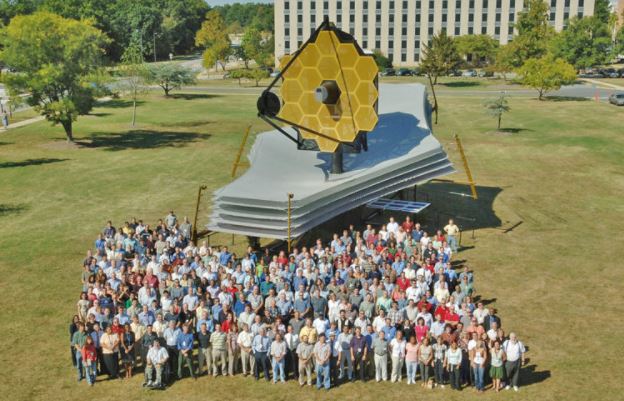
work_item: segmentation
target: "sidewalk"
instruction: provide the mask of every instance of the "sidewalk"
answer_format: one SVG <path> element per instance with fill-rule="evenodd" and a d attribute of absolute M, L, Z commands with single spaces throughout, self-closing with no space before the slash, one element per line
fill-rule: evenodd
<path fill-rule="evenodd" d="M 13 124 L 9 124 L 8 128 L 2 130 L 6 131 L 12 129 L 17 128 L 35 123 L 41 121 L 45 119 L 46 118 L 42 116 L 38 116 L 29 119 L 23 120 Z"/>
<path fill-rule="evenodd" d="M 604 86 L 618 90 L 624 90 L 624 86 L 621 86 L 601 81 L 593 79 L 587 78 L 583 78 L 582 80 L 592 84 L 594 84 L 598 86 Z"/>

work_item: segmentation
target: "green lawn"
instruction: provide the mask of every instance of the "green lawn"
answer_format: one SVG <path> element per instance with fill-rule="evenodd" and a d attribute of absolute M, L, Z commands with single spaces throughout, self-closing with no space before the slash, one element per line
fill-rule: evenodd
<path fill-rule="evenodd" d="M 452 400 L 513 398 L 519 400 L 621 400 L 620 350 L 623 327 L 620 263 L 621 237 L 616 225 L 624 218 L 624 139 L 622 132 L 623 111 L 602 103 L 584 101 L 542 102 L 527 98 L 510 98 L 511 113 L 503 118 L 504 133 L 494 132 L 495 120 L 483 114 L 482 98 L 440 96 L 440 124 L 433 128 L 460 172 L 448 178 L 465 181 L 451 135 L 460 134 L 483 200 L 474 212 L 493 215 L 477 232 L 474 240 L 464 235 L 464 245 L 472 247 L 458 255 L 477 271 L 477 292 L 495 302 L 507 331 L 515 330 L 530 349 L 525 378 L 531 381 L 517 394 L 495 394 L 491 391 L 479 396 L 469 390 L 459 394 L 444 390 L 427 391 L 402 384 L 347 384 L 327 394 L 294 385 L 272 386 L 241 378 L 183 380 L 164 392 L 147 392 L 140 387 L 141 374 L 128 381 L 100 382 L 93 388 L 75 382 L 75 372 L 69 364 L 67 328 L 80 290 L 81 259 L 108 218 L 119 224 L 135 215 L 152 223 L 172 208 L 180 215 L 191 214 L 198 185 L 207 184 L 209 193 L 229 181 L 230 167 L 247 124 L 252 123 L 254 133 L 268 128 L 255 117 L 255 97 L 248 96 L 189 94 L 167 99 L 153 92 L 139 105 L 137 127 L 129 127 L 131 109 L 128 100 L 115 100 L 97 107 L 91 116 L 80 117 L 74 131 L 80 147 L 66 146 L 62 130 L 44 121 L 0 134 L 0 301 L 4 335 L 0 344 L 0 398 L 13 400 L 142 399 L 254 399 L 258 400 L 327 399 L 363 400 L 419 398 Z M 448 196 L 447 204 L 434 204 L 440 211 L 470 210 L 470 199 Z M 202 204 L 200 224 L 206 223 L 210 196 Z M 502 228 L 517 227 L 506 234 L 490 222 L 500 220 Z M 230 236 L 219 236 L 214 243 L 229 241 Z"/>

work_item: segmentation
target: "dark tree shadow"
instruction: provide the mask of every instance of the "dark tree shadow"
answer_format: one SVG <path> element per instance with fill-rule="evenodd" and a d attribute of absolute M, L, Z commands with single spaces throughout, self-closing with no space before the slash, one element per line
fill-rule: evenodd
<path fill-rule="evenodd" d="M 493 303 L 497 301 L 497 298 L 485 299 L 480 296 L 481 295 L 477 295 L 473 297 L 475 302 L 480 302 L 484 304 L 484 306 L 486 306 Z"/>
<path fill-rule="evenodd" d="M 160 126 L 165 127 L 181 127 L 190 128 L 202 126 L 215 123 L 215 121 L 207 120 L 198 120 L 194 121 L 175 122 L 159 123 Z"/>
<path fill-rule="evenodd" d="M 25 204 L 17 204 L 13 205 L 7 204 L 0 204 L 0 217 L 4 217 L 10 215 L 14 215 L 19 214 L 24 211 L 28 209 L 28 206 Z"/>
<path fill-rule="evenodd" d="M 441 83 L 440 85 L 451 88 L 473 87 L 474 87 L 482 85 L 480 81 L 459 81 L 457 82 L 453 82 Z"/>
<path fill-rule="evenodd" d="M 534 131 L 534 130 L 526 128 L 502 128 L 498 130 L 498 132 L 516 134 L 525 131 L 530 132 Z"/>
<path fill-rule="evenodd" d="M 563 96 L 552 95 L 548 96 L 544 96 L 547 101 L 558 102 L 583 102 L 590 101 L 590 99 L 585 97 L 567 96 Z"/>
<path fill-rule="evenodd" d="M 534 365 L 528 365 L 524 367 L 520 370 L 520 385 L 528 385 L 540 383 L 550 378 L 551 376 L 551 370 L 537 371 L 537 365 L 533 364 Z"/>
<path fill-rule="evenodd" d="M 0 168 L 6 168 L 23 167 L 39 165 L 48 164 L 66 161 L 69 159 L 46 158 L 41 158 L 39 159 L 29 159 L 17 162 L 4 162 L 0 163 Z"/>
<path fill-rule="evenodd" d="M 102 107 L 111 108 L 124 108 L 131 107 L 133 104 L 132 100 L 122 99 L 112 99 L 104 102 L 100 102 L 98 105 Z M 145 103 L 145 101 L 141 100 L 137 100 L 137 108 Z"/>
<path fill-rule="evenodd" d="M 99 112 L 95 113 L 90 113 L 87 115 L 98 117 L 104 117 L 112 115 L 111 113 Z"/>
<path fill-rule="evenodd" d="M 88 141 L 83 141 L 79 142 L 80 146 L 91 148 L 102 148 L 109 151 L 118 151 L 128 149 L 149 149 L 165 147 L 181 147 L 210 137 L 210 134 L 200 134 L 192 132 L 154 131 L 142 130 L 133 130 L 117 134 L 109 133 L 93 133 Z"/>
<path fill-rule="evenodd" d="M 14 143 L 6 142 L 0 142 L 0 146 L 10 145 Z"/>
<path fill-rule="evenodd" d="M 171 94 L 167 97 L 170 99 L 196 100 L 197 99 L 210 99 L 214 98 L 221 97 L 221 95 L 212 94 L 196 93 L 177 93 L 173 94 Z"/>

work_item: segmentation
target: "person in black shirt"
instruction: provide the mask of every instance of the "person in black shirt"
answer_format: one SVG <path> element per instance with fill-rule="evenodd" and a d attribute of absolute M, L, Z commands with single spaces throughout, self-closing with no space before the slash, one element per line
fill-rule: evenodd
<path fill-rule="evenodd" d="M 207 368 L 207 374 L 209 375 L 211 371 L 212 363 L 212 356 L 210 342 L 210 337 L 211 333 L 208 332 L 206 323 L 202 323 L 200 327 L 200 331 L 196 335 L 199 347 L 198 352 L 198 367 L 196 372 L 197 376 L 201 376 L 204 364 L 206 364 Z"/>

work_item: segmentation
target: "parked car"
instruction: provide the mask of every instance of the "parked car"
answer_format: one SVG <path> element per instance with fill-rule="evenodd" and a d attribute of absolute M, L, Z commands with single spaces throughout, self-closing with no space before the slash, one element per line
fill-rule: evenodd
<path fill-rule="evenodd" d="M 454 70 L 449 72 L 449 76 L 454 77 L 458 77 L 462 76 L 462 75 L 461 71 L 457 70 Z"/>
<path fill-rule="evenodd" d="M 614 105 L 619 106 L 624 106 L 624 92 L 619 92 L 617 93 L 613 93 L 613 94 L 609 96 L 609 102 Z"/>
<path fill-rule="evenodd" d="M 387 68 L 379 74 L 382 76 L 396 76 L 396 72 L 394 69 L 390 68 Z"/>
<path fill-rule="evenodd" d="M 414 73 L 410 70 L 406 68 L 402 68 L 397 72 L 397 76 L 412 76 L 413 74 Z"/>
<path fill-rule="evenodd" d="M 477 77 L 477 72 L 474 70 L 465 70 L 467 71 L 463 71 L 461 75 L 463 77 Z"/>
<path fill-rule="evenodd" d="M 493 77 L 494 75 L 495 74 L 491 71 L 487 70 L 480 70 L 478 74 L 479 77 Z"/>

